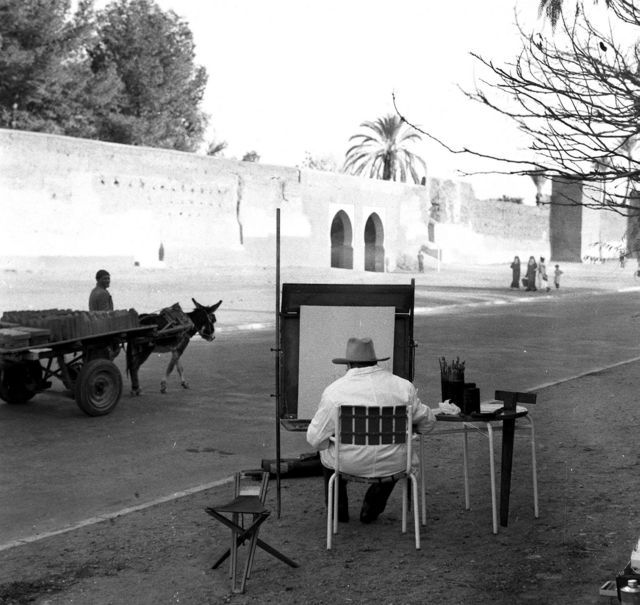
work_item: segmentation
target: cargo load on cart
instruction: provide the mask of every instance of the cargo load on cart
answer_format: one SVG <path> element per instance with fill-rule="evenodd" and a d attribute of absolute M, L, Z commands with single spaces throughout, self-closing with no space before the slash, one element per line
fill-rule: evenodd
<path fill-rule="evenodd" d="M 95 416 L 107 414 L 118 404 L 122 391 L 122 375 L 113 361 L 121 348 L 134 338 L 143 336 L 152 338 L 157 326 L 142 324 L 136 310 L 92 311 L 48 309 L 10 311 L 4 312 L 0 320 L 0 398 L 11 405 L 25 403 L 51 386 L 51 378 L 57 378 L 71 391 L 79 407 L 88 415 Z"/>

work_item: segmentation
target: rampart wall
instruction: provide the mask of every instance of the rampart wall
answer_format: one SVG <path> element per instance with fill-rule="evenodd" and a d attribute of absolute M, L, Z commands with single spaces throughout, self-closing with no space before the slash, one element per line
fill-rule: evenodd
<path fill-rule="evenodd" d="M 446 252 L 446 259 L 457 262 L 488 263 L 510 262 L 516 254 L 522 259 L 531 256 L 549 256 L 549 206 L 536 207 L 497 200 L 480 200 L 476 199 L 470 186 L 464 182 L 460 183 L 449 180 L 432 179 L 431 188 L 432 217 L 436 220 L 437 239 L 440 245 Z"/>
<path fill-rule="evenodd" d="M 444 262 L 492 263 L 510 261 L 514 255 L 548 255 L 549 246 L 549 208 L 476 199 L 469 184 L 431 178 L 427 187 L 375 180 L 332 173 L 222 159 L 188 153 L 129 146 L 21 131 L 0 130 L 0 200 L 3 221 L 0 225 L 0 256 L 130 256 L 144 263 L 157 259 L 159 244 L 163 243 L 166 262 L 175 265 L 238 263 L 271 265 L 275 263 L 276 207 L 281 211 L 281 262 L 309 266 L 329 266 L 335 256 L 335 243 L 341 236 L 350 238 L 342 246 L 354 269 L 376 266 L 376 270 L 413 267 L 420 247 L 439 248 Z M 342 232 L 336 232 L 334 218 L 342 216 Z"/>
<path fill-rule="evenodd" d="M 374 214 L 379 217 L 384 231 L 377 234 L 392 265 L 403 251 L 416 249 L 426 235 L 426 226 L 421 220 L 421 208 L 428 204 L 427 188 L 335 174 L 236 161 L 165 150 L 111 144 L 59 136 L 0 129 L 0 185 L 3 219 L 0 255 L 129 255 L 142 259 L 154 257 L 161 241 L 166 251 L 166 260 L 175 263 L 275 263 L 276 207 L 281 209 L 281 250 L 283 263 L 328 266 L 331 256 L 331 224 L 336 211 L 344 210 L 352 223 L 354 268 L 364 267 L 364 232 L 367 219 Z"/>

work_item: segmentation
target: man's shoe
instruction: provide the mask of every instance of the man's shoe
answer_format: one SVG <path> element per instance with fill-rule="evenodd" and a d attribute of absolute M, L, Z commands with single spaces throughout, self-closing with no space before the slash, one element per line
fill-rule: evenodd
<path fill-rule="evenodd" d="M 360 517 L 360 521 L 365 524 L 369 524 L 376 520 L 380 513 L 366 501 L 364 501 L 361 508 Z"/>

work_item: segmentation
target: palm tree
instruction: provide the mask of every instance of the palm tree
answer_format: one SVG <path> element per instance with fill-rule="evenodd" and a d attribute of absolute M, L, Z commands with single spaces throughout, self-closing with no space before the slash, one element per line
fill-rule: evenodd
<path fill-rule="evenodd" d="M 373 178 L 406 182 L 409 174 L 416 184 L 421 181 L 421 176 L 416 169 L 420 165 L 426 176 L 426 163 L 421 157 L 410 151 L 406 147 L 409 142 L 421 141 L 421 136 L 416 130 L 405 124 L 403 120 L 397 115 L 389 114 L 372 122 L 368 121 L 362 123 L 359 127 L 367 129 L 367 132 L 354 135 L 348 140 L 357 142 L 347 150 L 343 170 L 348 173 L 359 175 L 364 174 Z"/>
<path fill-rule="evenodd" d="M 536 187 L 537 192 L 536 195 L 536 205 L 541 205 L 543 196 L 542 189 L 547 179 L 547 177 L 542 173 L 529 174 Z"/>
<path fill-rule="evenodd" d="M 211 156 L 218 156 L 222 157 L 224 155 L 223 151 L 227 148 L 228 144 L 226 141 L 218 141 L 214 139 L 209 144 L 206 151 L 206 155 Z"/>
<path fill-rule="evenodd" d="M 545 13 L 554 28 L 559 19 L 562 12 L 563 4 L 563 0 L 539 0 L 539 14 Z"/>
<path fill-rule="evenodd" d="M 539 0 L 539 15 L 544 13 L 551 23 L 554 28 L 563 12 L 564 0 Z M 611 0 L 605 0 L 606 6 L 611 7 Z M 577 12 L 581 10 L 579 3 L 575 8 Z M 598 0 L 593 0 L 593 4 L 597 4 Z"/>

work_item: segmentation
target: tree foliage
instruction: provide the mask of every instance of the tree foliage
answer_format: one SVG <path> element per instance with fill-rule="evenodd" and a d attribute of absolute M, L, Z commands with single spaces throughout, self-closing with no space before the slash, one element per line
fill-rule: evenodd
<path fill-rule="evenodd" d="M 96 135 L 95 115 L 109 111 L 120 85 L 110 69 L 96 75 L 92 70 L 85 48 L 93 42 L 91 2 L 80 2 L 75 13 L 71 15 L 71 0 L 0 0 L 0 126 L 29 130 L 91 137 Z"/>
<path fill-rule="evenodd" d="M 301 168 L 328 172 L 339 172 L 339 165 L 335 158 L 329 155 L 312 155 L 310 151 L 305 151 L 304 158 L 300 166 Z"/>
<path fill-rule="evenodd" d="M 409 150 L 408 146 L 413 142 L 421 141 L 421 136 L 415 128 L 406 125 L 397 115 L 389 114 L 374 121 L 365 121 L 360 126 L 366 131 L 352 136 L 349 140 L 356 143 L 347 150 L 343 168 L 345 172 L 357 175 L 363 174 L 372 178 L 406 182 L 410 176 L 414 183 L 419 183 L 426 174 L 426 164 L 420 156 Z M 422 168 L 422 174 L 418 173 L 418 168 Z"/>
<path fill-rule="evenodd" d="M 622 24 L 637 36 L 640 31 L 640 11 L 632 0 L 609 0 L 608 15 L 618 23 L 600 29 L 583 9 L 570 20 L 561 15 L 553 35 L 545 38 L 540 32 L 523 33 L 523 48 L 513 62 L 501 66 L 472 52 L 489 71 L 490 79 L 483 80 L 476 90 L 466 93 L 470 98 L 513 120 L 529 140 L 528 148 L 521 158 L 495 156 L 467 148 L 453 149 L 436 136 L 427 134 L 451 151 L 499 161 L 508 168 L 497 171 L 536 177 L 540 175 L 570 182 L 580 182 L 592 189 L 590 197 L 565 202 L 613 210 L 622 214 L 636 214 L 635 191 L 640 180 L 640 158 L 637 153 L 640 136 L 640 47 L 637 41 L 625 44 L 614 39 Z"/>
<path fill-rule="evenodd" d="M 154 146 L 185 150 L 193 150 L 201 140 L 206 124 L 205 116 L 199 109 L 207 81 L 206 69 L 194 64 L 195 48 L 192 34 L 186 23 L 171 11 L 163 12 L 153 0 L 117 0 L 106 7 L 98 17 L 98 44 L 92 49 L 93 65 L 98 72 L 113 66 L 123 85 L 123 90 L 118 100 L 118 111 L 106 125 L 102 138 L 123 143 Z"/>
<path fill-rule="evenodd" d="M 172 12 L 164 12 L 151 0 L 117 0 L 96 14 L 91 0 L 80 0 L 75 11 L 71 10 L 72 0 L 0 0 L 0 127 L 55 133 L 132 144 L 191 150 L 201 141 L 207 118 L 199 109 L 207 79 L 205 69 L 195 65 L 192 34 L 186 24 Z"/>
<path fill-rule="evenodd" d="M 257 163 L 260 161 L 260 155 L 254 150 L 250 150 L 243 155 L 242 160 L 243 161 Z"/>

